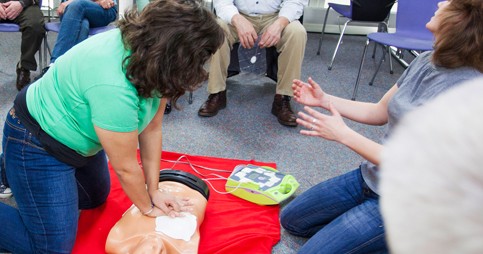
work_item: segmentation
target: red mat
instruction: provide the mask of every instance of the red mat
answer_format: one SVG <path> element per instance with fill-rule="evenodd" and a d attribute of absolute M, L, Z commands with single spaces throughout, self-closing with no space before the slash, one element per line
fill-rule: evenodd
<path fill-rule="evenodd" d="M 272 248 L 280 239 L 279 206 L 261 206 L 241 199 L 229 194 L 223 195 L 215 192 L 210 185 L 210 196 L 205 214 L 205 218 L 200 230 L 201 237 L 199 247 L 199 254 L 214 254 L 253 253 L 258 254 L 271 253 Z M 103 253 L 107 236 L 110 230 L 132 203 L 125 195 L 111 167 L 109 167 L 111 172 L 111 191 L 106 203 L 100 207 L 95 209 L 82 211 L 80 216 L 78 233 L 73 253 Z M 265 163 L 251 160 L 247 161 L 198 156 L 186 155 L 190 163 L 211 168 L 233 170 L 236 165 L 243 164 L 265 165 L 276 168 L 276 163 Z M 163 152 L 162 158 L 168 160 L 177 160 L 182 154 L 170 152 Z M 178 163 L 174 169 L 185 171 L 200 176 L 186 164 Z M 225 180 L 210 181 L 218 191 L 224 191 Z M 172 167 L 174 163 L 168 162 L 161 162 L 161 169 Z M 202 174 L 212 173 L 212 171 L 196 168 Z M 217 173 L 227 178 L 231 173 Z M 180 162 L 187 162 L 183 158 Z"/>

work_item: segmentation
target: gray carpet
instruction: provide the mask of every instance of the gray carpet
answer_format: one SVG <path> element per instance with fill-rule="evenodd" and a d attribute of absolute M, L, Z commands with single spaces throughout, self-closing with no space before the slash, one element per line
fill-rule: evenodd
<path fill-rule="evenodd" d="M 217 116 L 209 118 L 202 118 L 197 115 L 197 110 L 207 97 L 206 84 L 200 89 L 194 92 L 194 104 L 188 104 L 187 95 L 178 100 L 182 110 L 176 110 L 165 116 L 163 130 L 163 144 L 164 150 L 188 154 L 261 161 L 277 163 L 277 168 L 282 172 L 294 175 L 300 184 L 297 195 L 317 183 L 356 168 L 361 161 L 361 157 L 342 145 L 317 138 L 311 138 L 299 134 L 301 127 L 291 128 L 281 126 L 270 112 L 276 83 L 265 77 L 255 77 L 243 74 L 230 78 L 227 85 L 227 108 L 219 112 Z M 346 98 L 351 97 L 365 40 L 364 36 L 345 36 L 331 71 L 327 71 L 327 65 L 332 55 L 338 35 L 326 35 L 321 55 L 317 57 L 318 34 L 309 33 L 301 79 L 305 80 L 310 77 L 319 82 L 325 91 L 331 94 Z M 0 33 L 0 118 L 4 119 L 16 93 L 15 84 L 15 66 L 19 58 L 19 34 L 7 33 Z M 389 65 L 384 62 L 373 86 L 367 86 L 377 62 L 371 58 L 372 45 L 367 55 L 357 100 L 375 102 L 393 85 L 404 70 L 399 64 L 395 63 L 394 75 L 389 74 Z M 305 239 L 291 236 L 282 230 L 282 239 L 274 248 L 272 253 L 296 253 L 297 249 L 304 243 Z M 367 126 L 347 121 L 348 125 L 365 136 L 375 140 L 380 139 L 384 127 Z M 303 107 L 292 102 L 294 110 L 299 111 Z M 380 59 L 381 49 L 378 48 L 376 59 Z M 1 201 L 14 204 L 14 199 Z M 55 36 L 50 35 L 51 45 Z M 31 75 L 36 76 L 38 72 Z"/>

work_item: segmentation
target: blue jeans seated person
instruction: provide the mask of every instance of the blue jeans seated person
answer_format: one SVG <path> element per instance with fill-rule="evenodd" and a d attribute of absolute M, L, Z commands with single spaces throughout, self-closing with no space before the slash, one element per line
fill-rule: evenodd
<path fill-rule="evenodd" d="M 62 55 L 75 45 L 88 38 L 89 34 L 89 29 L 99 27 L 105 26 L 116 20 L 118 11 L 117 0 L 100 0 L 96 1 L 86 0 L 70 0 L 62 2 L 57 11 L 61 18 L 61 24 L 59 32 L 50 60 L 51 64 L 55 62 L 57 58 Z M 47 67 L 42 70 L 42 75 L 47 71 L 49 67 Z"/>

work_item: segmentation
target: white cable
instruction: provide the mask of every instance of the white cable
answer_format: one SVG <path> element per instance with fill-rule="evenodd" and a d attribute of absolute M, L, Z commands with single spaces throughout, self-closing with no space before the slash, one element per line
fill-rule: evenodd
<path fill-rule="evenodd" d="M 204 174 L 203 174 L 196 169 L 195 166 L 202 169 L 209 170 L 217 172 L 222 172 L 231 173 L 232 171 L 233 170 L 228 170 L 218 169 L 207 167 L 191 163 L 190 159 L 185 155 L 181 155 L 177 160 L 173 160 L 161 159 L 161 161 L 175 163 L 169 168 L 173 169 L 178 163 L 183 164 L 188 164 L 192 170 L 201 176 L 205 177 L 204 180 L 202 177 L 202 180 L 209 184 L 215 192 L 216 192 L 220 194 L 229 194 L 235 191 L 240 187 L 242 183 L 240 181 L 238 184 L 235 188 L 230 191 L 226 192 L 220 191 L 216 189 L 210 181 L 215 180 L 225 180 L 229 179 L 225 177 L 214 173 Z M 212 175 L 217 177 L 215 178 L 205 178 L 209 175 Z M 186 162 L 181 162 L 180 160 L 184 158 L 188 161 Z"/>

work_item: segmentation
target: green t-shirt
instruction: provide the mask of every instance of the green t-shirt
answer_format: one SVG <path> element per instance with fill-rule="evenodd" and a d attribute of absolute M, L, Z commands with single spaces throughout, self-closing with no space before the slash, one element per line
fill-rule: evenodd
<path fill-rule="evenodd" d="M 31 115 L 40 125 L 44 131 L 60 142 L 84 156 L 92 156 L 102 149 L 101 145 L 94 129 L 94 125 L 103 129 L 116 132 L 129 132 L 137 130 L 140 134 L 157 113 L 160 102 L 160 98 L 145 98 L 139 97 L 135 88 L 126 78 L 122 63 L 128 52 L 124 47 L 119 29 L 115 29 L 96 35 L 78 44 L 62 55 L 42 78 L 30 86 L 27 92 L 27 106 Z"/>

